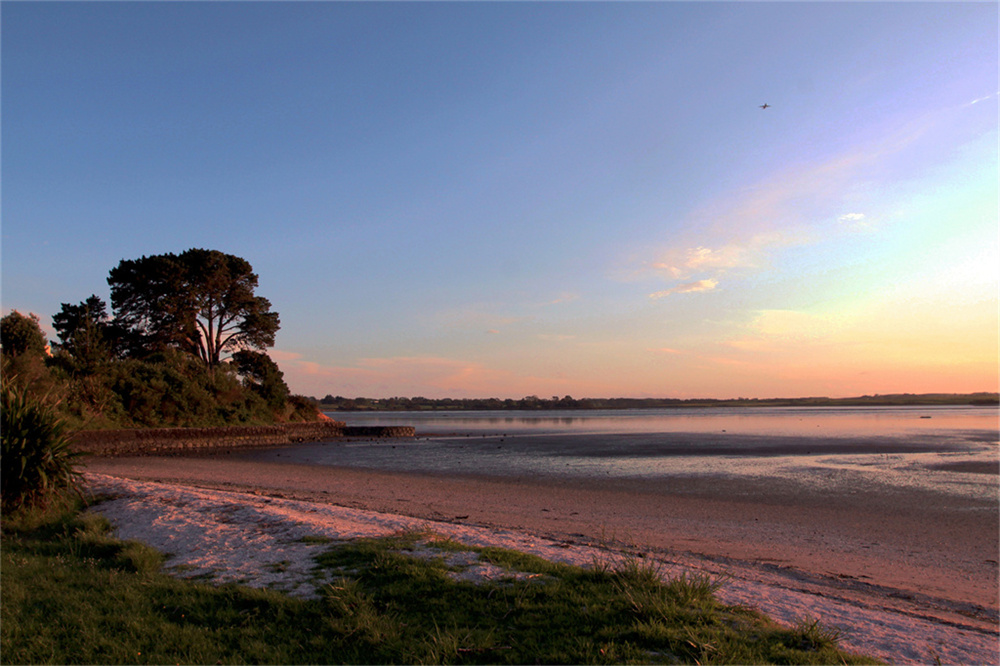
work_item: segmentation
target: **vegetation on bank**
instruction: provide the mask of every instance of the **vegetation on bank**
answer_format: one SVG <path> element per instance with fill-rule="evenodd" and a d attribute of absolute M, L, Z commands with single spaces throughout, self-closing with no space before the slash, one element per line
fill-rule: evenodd
<path fill-rule="evenodd" d="M 37 316 L 12 312 L 0 320 L 0 364 L 4 386 L 13 385 L 52 407 L 69 429 L 265 424 L 319 418 L 317 409 L 309 398 L 291 395 L 281 372 L 265 350 L 273 345 L 280 319 L 268 300 L 255 294 L 257 277 L 246 260 L 216 251 L 193 249 L 179 255 L 167 254 L 122 261 L 110 274 L 112 313 L 96 294 L 77 304 L 64 303 L 52 319 L 59 341 L 46 341 Z"/>
<path fill-rule="evenodd" d="M 75 490 L 80 476 L 76 468 L 77 453 L 72 451 L 62 422 L 46 404 L 14 385 L 8 384 L 0 388 L 0 509 L 5 514 L 25 507 L 42 506 Z"/>
<path fill-rule="evenodd" d="M 998 393 L 981 392 L 968 394 L 902 394 L 862 396 L 850 398 L 834 398 L 818 397 L 758 399 L 754 398 L 720 399 L 613 398 L 593 398 L 577 399 L 567 396 L 548 399 L 531 396 L 516 400 L 492 398 L 478 399 L 439 399 L 394 397 L 385 399 L 355 398 L 328 395 L 322 399 L 310 398 L 320 409 L 328 411 L 416 411 L 439 410 L 595 410 L 671 408 L 752 407 L 903 406 L 938 406 L 954 405 L 993 406 L 1000 405 Z"/>
<path fill-rule="evenodd" d="M 335 576 L 317 601 L 299 599 L 274 591 L 178 580 L 161 572 L 162 556 L 148 547 L 109 538 L 107 521 L 65 505 L 3 518 L 0 656 L 2 663 L 779 663 L 876 663 L 837 649 L 835 634 L 810 621 L 793 628 L 780 627 L 751 609 L 722 605 L 714 596 L 715 585 L 702 577 L 662 581 L 655 566 L 635 558 L 585 569 L 552 563 L 516 552 L 426 539 L 428 535 L 409 535 L 334 545 L 317 558 L 317 571 Z M 448 553 L 473 549 L 481 559 L 522 575 L 478 584 L 454 579 Z M 431 557 L 416 558 L 406 551 L 416 548 L 431 552 Z"/>

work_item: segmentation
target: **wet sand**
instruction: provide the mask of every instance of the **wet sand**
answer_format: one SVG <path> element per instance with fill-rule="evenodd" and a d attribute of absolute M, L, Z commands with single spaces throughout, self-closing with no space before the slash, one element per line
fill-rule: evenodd
<path fill-rule="evenodd" d="M 909 608 L 908 612 L 987 630 L 996 629 L 998 604 L 998 547 L 1000 520 L 996 502 L 976 502 L 913 489 L 885 488 L 878 492 L 848 494 L 812 489 L 782 479 L 674 478 L 656 480 L 622 479 L 485 478 L 416 474 L 250 460 L 242 453 L 192 457 L 99 458 L 88 461 L 88 471 L 120 477 L 282 497 L 439 521 L 518 530 L 566 543 L 632 542 L 660 555 L 699 559 L 723 572 L 728 563 L 757 571 L 761 577 L 780 577 L 784 585 L 852 600 L 860 604 Z"/>

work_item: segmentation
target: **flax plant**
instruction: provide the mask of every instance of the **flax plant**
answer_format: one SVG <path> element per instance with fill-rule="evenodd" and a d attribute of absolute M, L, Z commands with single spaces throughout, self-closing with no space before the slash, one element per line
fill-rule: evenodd
<path fill-rule="evenodd" d="M 77 490 L 81 475 L 75 468 L 80 454 L 73 451 L 63 423 L 48 405 L 12 380 L 7 380 L 0 392 L 0 438 L 2 445 L 0 456 L 0 470 L 2 474 L 2 508 L 5 513 L 27 506 L 46 503 L 55 496 Z"/>

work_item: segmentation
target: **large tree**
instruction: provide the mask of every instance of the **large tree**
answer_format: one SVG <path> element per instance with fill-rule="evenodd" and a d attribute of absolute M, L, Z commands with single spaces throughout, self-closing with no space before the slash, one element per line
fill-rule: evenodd
<path fill-rule="evenodd" d="M 92 295 L 85 301 L 77 305 L 62 303 L 60 312 L 52 316 L 53 325 L 60 339 L 59 348 L 69 354 L 82 369 L 89 371 L 112 356 L 112 346 L 115 336 L 110 318 L 107 313 L 105 302 L 96 295 Z"/>
<path fill-rule="evenodd" d="M 278 314 L 270 310 L 271 304 L 266 298 L 254 295 L 259 280 L 248 261 L 238 257 L 213 250 L 191 249 L 179 255 L 166 254 L 121 261 L 110 273 L 108 280 L 115 319 L 129 334 L 134 348 L 149 351 L 164 347 L 177 347 L 196 355 L 209 367 L 217 365 L 224 355 L 241 349 L 262 350 L 273 345 L 279 322 Z"/>

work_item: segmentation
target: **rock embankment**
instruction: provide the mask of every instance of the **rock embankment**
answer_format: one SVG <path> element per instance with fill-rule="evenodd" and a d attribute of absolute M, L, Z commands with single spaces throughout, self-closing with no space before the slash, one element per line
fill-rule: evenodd
<path fill-rule="evenodd" d="M 384 438 L 403 437 L 411 437 L 415 436 L 415 430 L 413 426 L 345 426 L 342 434 L 346 437 Z"/>
<path fill-rule="evenodd" d="M 155 428 L 81 431 L 71 434 L 74 450 L 84 453 L 105 456 L 162 455 L 205 452 L 223 449 L 238 449 L 284 445 L 312 441 L 324 441 L 348 437 L 414 437 L 414 428 L 407 426 L 381 426 L 348 427 L 344 422 L 325 420 L 325 421 L 294 423 L 265 426 L 238 426 L 207 428 Z"/>

